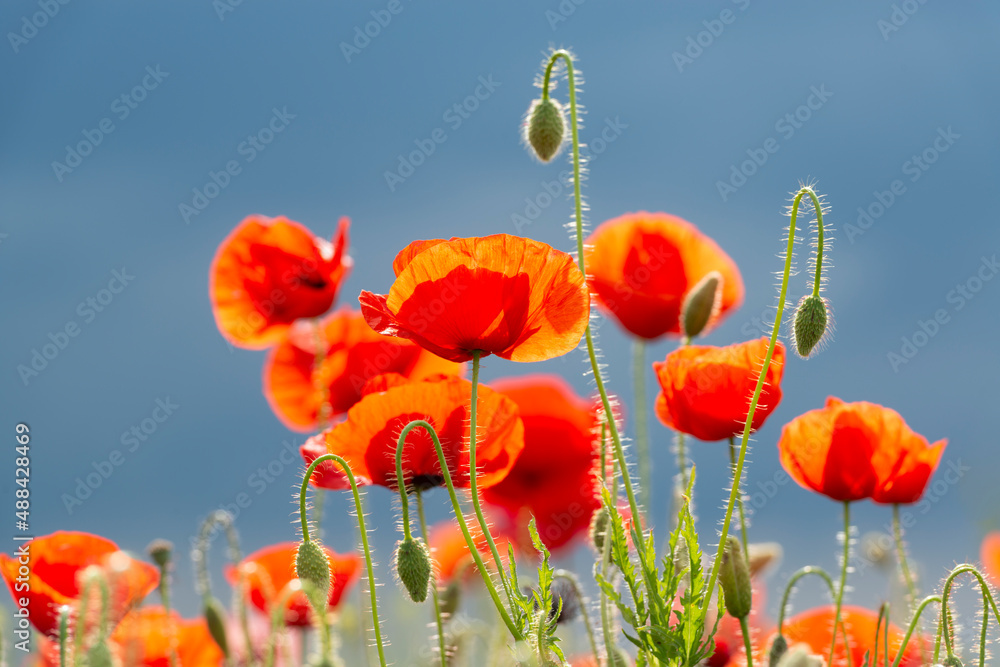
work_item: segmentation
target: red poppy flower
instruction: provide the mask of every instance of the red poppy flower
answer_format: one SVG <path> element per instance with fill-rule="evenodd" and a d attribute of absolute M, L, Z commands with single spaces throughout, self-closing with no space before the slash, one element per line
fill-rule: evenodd
<path fill-rule="evenodd" d="M 453 361 L 469 361 L 476 350 L 514 361 L 540 361 L 562 355 L 577 347 L 589 320 L 589 301 L 584 278 L 571 256 L 538 241 L 502 234 L 479 238 L 459 238 L 414 242 L 398 254 L 393 266 L 397 278 L 386 296 L 363 291 L 360 297 L 362 312 L 372 329 L 380 333 L 412 340 L 431 352 Z"/>
<path fill-rule="evenodd" d="M 228 568 L 226 574 L 229 581 L 235 585 L 239 580 L 239 575 L 243 576 L 250 600 L 255 607 L 266 613 L 270 613 L 272 605 L 284 587 L 295 578 L 295 561 L 298 547 L 298 543 L 288 542 L 267 547 L 248 556 L 235 568 Z M 331 610 L 338 606 L 344 594 L 360 576 L 361 559 L 355 554 L 340 555 L 328 548 L 324 547 L 330 562 L 331 581 L 328 605 Z M 289 626 L 303 627 L 311 624 L 310 604 L 303 591 L 292 595 L 286 608 L 285 623 Z"/>
<path fill-rule="evenodd" d="M 288 427 L 300 431 L 312 431 L 317 427 L 321 396 L 316 387 L 326 387 L 330 417 L 344 413 L 361 398 L 362 388 L 369 379 L 383 373 L 395 373 L 418 379 L 439 374 L 460 374 L 462 369 L 460 365 L 442 359 L 407 340 L 376 334 L 367 324 L 359 312 L 342 310 L 325 318 L 321 325 L 323 334 L 318 333 L 313 322 L 301 320 L 292 325 L 287 337 L 269 355 L 264 372 L 264 392 L 273 410 Z M 321 368 L 315 370 L 317 335 L 323 335 L 325 349 Z"/>
<path fill-rule="evenodd" d="M 724 347 L 686 345 L 669 353 L 664 361 L 652 364 L 662 389 L 656 403 L 657 416 L 667 427 L 705 441 L 717 441 L 742 434 L 751 399 L 755 389 L 769 342 L 766 338 Z M 785 356 L 784 346 L 779 341 L 776 345 L 752 424 L 754 430 L 760 428 L 781 400 L 782 394 L 780 386 Z"/>
<path fill-rule="evenodd" d="M 711 271 L 721 274 L 722 293 L 715 321 L 742 304 L 744 292 L 742 278 L 734 262 L 710 239 L 689 222 L 670 214 L 640 212 L 624 215 L 601 224 L 587 240 L 586 263 L 590 288 L 603 312 L 615 319 L 633 335 L 652 340 L 666 334 L 681 335 L 680 317 L 683 300 L 690 290 Z M 711 321 L 705 331 L 715 324 Z"/>
<path fill-rule="evenodd" d="M 470 578 L 476 570 L 474 561 L 460 527 L 455 520 L 446 520 L 431 526 L 427 540 L 435 566 L 435 570 L 439 582 L 444 584 L 459 576 Z M 490 568 L 493 563 L 492 555 L 487 541 L 477 522 L 471 521 L 468 525 L 473 540 L 484 563 Z M 505 535 L 494 535 L 494 540 L 502 559 L 506 563 L 509 540 Z"/>
<path fill-rule="evenodd" d="M 123 664 L 131 666 L 140 665 L 147 667 L 169 667 L 171 663 L 171 654 L 175 649 L 178 664 L 184 667 L 215 667 L 223 663 L 224 657 L 221 650 L 213 639 L 204 619 L 183 619 L 175 611 L 168 614 L 162 606 L 150 606 L 134 611 L 124 618 L 111 637 Z"/>
<path fill-rule="evenodd" d="M 839 631 L 833 665 L 845 665 L 852 664 L 857 667 L 863 664 L 865 652 L 871 651 L 871 664 L 881 664 L 885 644 L 879 634 L 879 655 L 875 656 L 874 651 L 878 614 L 860 607 L 844 606 L 840 612 L 850 650 L 849 658 L 843 635 Z M 802 613 L 786 620 L 783 627 L 783 634 L 790 648 L 803 643 L 810 648 L 811 653 L 822 656 L 824 662 L 829 655 L 835 614 L 835 606 L 829 605 Z M 907 645 L 901 660 L 900 667 L 917 667 L 921 665 L 920 645 L 922 640 L 915 635 Z M 894 659 L 901 647 L 904 634 L 897 626 L 889 624 L 889 652 L 890 660 Z M 757 653 L 754 664 L 766 664 L 766 651 L 774 640 L 772 635 Z M 733 666 L 746 665 L 745 655 L 741 654 L 729 663 Z"/>
<path fill-rule="evenodd" d="M 598 404 L 581 398 L 558 376 L 539 375 L 494 382 L 492 387 L 517 403 L 524 426 L 524 448 L 510 472 L 501 482 L 483 492 L 483 500 L 504 511 L 507 527 L 499 526 L 500 532 L 510 534 L 527 549 L 531 544 L 527 526 L 530 515 L 535 518 L 539 536 L 549 550 L 561 548 L 588 529 L 593 513 L 601 506 L 599 473 Z"/>
<path fill-rule="evenodd" d="M 986 574 L 992 581 L 995 586 L 1000 585 L 1000 532 L 992 532 L 985 537 L 981 546 L 981 560 Z"/>
<path fill-rule="evenodd" d="M 16 604 L 21 607 L 20 601 L 26 598 L 31 621 L 41 633 L 53 636 L 58 635 L 58 607 L 68 605 L 76 609 L 82 590 L 79 574 L 90 565 L 100 567 L 108 581 L 111 597 L 110 619 L 115 624 L 159 584 L 159 572 L 153 566 L 131 558 L 109 540 L 87 533 L 61 531 L 26 542 L 23 548 L 27 554 L 26 563 L 0 552 L 0 570 L 10 589 Z M 92 606 L 96 623 L 98 605 L 89 605 L 86 617 L 89 625 Z M 25 577 L 21 568 L 25 568 L 29 571 Z M 93 590 L 94 600 L 100 596 Z"/>
<path fill-rule="evenodd" d="M 325 433 L 328 452 L 343 456 L 360 482 L 397 489 L 395 460 L 398 435 L 409 422 L 419 419 L 427 420 L 437 431 L 455 487 L 469 487 L 468 449 L 471 395 L 471 382 L 454 376 L 441 376 L 425 380 L 408 380 L 397 375 L 387 374 L 373 379 L 366 387 L 364 398 L 348 411 L 347 420 L 334 426 Z M 478 484 L 484 489 L 494 485 L 507 475 L 524 446 L 524 428 L 514 402 L 484 385 L 478 390 L 477 449 Z M 415 429 L 408 435 L 404 453 L 404 474 L 410 484 L 422 489 L 443 485 L 440 464 L 431 438 L 424 429 Z M 326 467 L 325 478 L 330 479 L 335 488 L 343 488 L 340 473 Z"/>
<path fill-rule="evenodd" d="M 349 220 L 342 218 L 332 243 L 316 237 L 304 226 L 283 217 L 271 219 L 260 216 L 252 216 L 245 219 L 221 244 L 212 262 L 209 290 L 216 322 L 221 332 L 233 345 L 253 349 L 261 349 L 279 342 L 290 325 L 297 319 L 317 317 L 326 313 L 334 303 L 339 287 L 351 267 L 351 260 L 346 254 Z"/>
<path fill-rule="evenodd" d="M 783 467 L 800 485 L 839 501 L 851 501 L 869 498 L 878 503 L 891 504 L 906 504 L 918 501 L 936 467 L 948 441 L 942 440 L 928 446 L 928 440 L 912 431 L 897 412 L 879 405 L 865 402 L 847 403 L 830 396 L 824 408 L 810 411 L 794 419 L 784 427 L 778 446 Z"/>

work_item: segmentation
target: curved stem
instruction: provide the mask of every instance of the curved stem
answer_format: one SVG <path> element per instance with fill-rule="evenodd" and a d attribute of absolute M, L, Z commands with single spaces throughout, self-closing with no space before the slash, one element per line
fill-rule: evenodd
<path fill-rule="evenodd" d="M 446 643 L 443 620 L 440 608 L 438 588 L 436 579 L 430 584 L 436 627 L 438 635 L 438 641 L 441 667 L 448 667 Z M 415 494 L 417 505 L 417 509 L 422 535 L 425 542 L 429 539 L 428 529 L 425 515 L 422 495 L 420 491 L 416 489 Z"/>
<path fill-rule="evenodd" d="M 918 624 L 921 615 L 926 607 L 933 602 L 942 602 L 942 596 L 933 595 L 926 598 L 917 606 L 906 633 L 904 636 L 896 657 L 892 664 L 892 667 L 898 667 L 904 655 L 905 649 Z M 888 651 L 888 644 L 885 649 Z"/>
<path fill-rule="evenodd" d="M 600 658 L 594 632 L 589 613 L 586 606 L 583 591 L 577 578 L 570 572 L 563 570 L 558 570 L 553 573 L 553 579 L 562 579 L 570 583 L 581 606 L 581 615 L 594 659 L 599 664 Z"/>
<path fill-rule="evenodd" d="M 501 600 L 487 568 L 472 537 L 452 480 L 451 474 L 438 435 L 431 424 L 423 420 L 414 420 L 405 426 L 400 437 L 404 438 L 412 430 L 417 427 L 422 428 L 430 435 L 437 454 L 442 475 L 449 493 L 455 515 L 470 552 L 480 573 L 489 594 L 501 618 L 513 637 L 517 640 L 524 640 L 523 635 L 512 620 Z"/>
<path fill-rule="evenodd" d="M 647 510 L 652 507 L 652 474 L 648 432 L 645 370 L 646 342 L 640 338 L 633 338 L 633 371 L 636 448 L 640 480 L 640 491 Z"/>
<path fill-rule="evenodd" d="M 733 512 L 739 492 L 752 423 L 777 341 L 786 299 L 793 255 L 798 212 L 802 197 L 808 192 L 814 199 L 814 206 L 817 201 L 814 194 L 810 188 L 801 188 L 794 198 L 791 214 L 784 267 L 774 323 L 768 347 L 751 401 L 745 422 L 731 490 L 716 556 L 712 568 L 707 589 L 707 599 L 713 597 Z"/>
<path fill-rule="evenodd" d="M 850 502 L 843 502 L 844 529 L 844 543 L 842 557 L 840 580 L 835 600 L 835 608 L 834 629 L 840 627 L 841 613 L 842 604 L 846 583 L 849 565 L 850 553 L 850 543 L 851 539 L 850 534 L 851 527 L 850 522 Z M 837 641 L 837 633 L 835 630 L 831 644 L 828 664 L 833 664 L 833 658 Z M 845 646 L 849 655 L 850 652 L 850 646 Z"/>
<path fill-rule="evenodd" d="M 824 580 L 828 586 L 831 598 L 835 597 L 836 593 L 832 578 L 821 568 L 813 566 L 808 566 L 802 568 L 793 574 L 786 585 L 781 601 L 778 618 L 777 631 L 779 635 L 782 633 L 786 610 L 788 606 L 788 601 L 791 593 L 799 580 L 804 577 L 810 575 L 818 576 Z"/>
<path fill-rule="evenodd" d="M 748 616 L 742 616 L 739 620 L 741 631 L 743 637 L 747 663 L 747 667 L 753 667 L 753 663 L 752 654 L 753 654 L 748 624 L 747 620 Z"/>
<path fill-rule="evenodd" d="M 903 541 L 899 510 L 899 504 L 893 504 L 893 529 L 897 554 L 897 560 L 908 591 L 908 606 L 912 608 L 916 601 L 917 595 L 917 590 L 907 560 L 905 545 Z"/>
<path fill-rule="evenodd" d="M 401 519 L 405 540 L 412 540 L 409 512 L 409 508 L 407 484 L 404 475 L 402 464 L 402 456 L 405 443 L 409 430 L 404 429 L 401 433 L 398 439 L 395 458 L 396 468 L 396 483 L 401 503 Z M 419 498 L 419 490 L 417 493 Z"/>
<path fill-rule="evenodd" d="M 944 585 L 941 602 L 942 606 L 941 624 L 944 628 L 944 639 L 948 657 L 954 657 L 954 641 L 952 637 L 953 629 L 948 605 L 948 601 L 954 580 L 960 575 L 966 573 L 972 573 L 980 584 L 983 596 L 983 622 L 985 626 L 988 622 L 989 609 L 992 609 L 996 620 L 1000 625 L 1000 611 L 983 576 L 975 566 L 966 564 L 955 567 L 947 578 Z M 936 649 L 935 662 L 937 661 L 937 651 Z M 986 651 L 984 646 L 981 655 Z M 982 633 L 985 635 L 985 628 Z"/>
<path fill-rule="evenodd" d="M 211 599 L 211 590 L 207 560 L 213 529 L 217 526 L 222 527 L 226 534 L 229 559 L 238 577 L 236 589 L 241 593 L 236 597 L 239 621 L 244 638 L 248 657 L 254 655 L 249 627 L 249 618 L 246 605 L 244 588 L 245 578 L 239 567 L 242 558 L 238 535 L 234 525 L 233 515 L 224 510 L 216 510 L 207 517 L 201 526 L 194 555 L 196 572 L 196 587 L 206 605 Z"/>
<path fill-rule="evenodd" d="M 299 495 L 300 519 L 304 542 L 310 541 L 306 503 L 306 498 L 309 482 L 317 466 L 326 461 L 334 461 L 340 465 L 349 481 L 352 491 L 356 508 L 358 523 L 366 564 L 369 587 L 373 625 L 381 667 L 386 667 L 381 630 L 378 613 L 373 564 L 364 517 L 365 515 L 362 499 L 354 474 L 346 460 L 337 455 L 328 453 L 317 457 L 307 469 L 302 482 Z"/>
<path fill-rule="evenodd" d="M 815 270 L 813 290 L 813 296 L 818 297 L 821 289 L 822 267 L 824 247 L 824 226 L 822 214 L 822 208 L 818 198 L 815 193 L 811 188 L 807 188 L 808 193 L 812 201 L 817 220 L 817 244 Z"/>
<path fill-rule="evenodd" d="M 743 494 L 740 493 L 737 500 L 741 529 L 741 538 L 744 556 L 748 564 L 750 555 L 748 545 L 747 527 L 744 510 Z M 736 458 L 737 454 L 734 438 L 731 436 L 729 439 L 729 452 L 731 468 L 733 469 L 735 479 Z"/>

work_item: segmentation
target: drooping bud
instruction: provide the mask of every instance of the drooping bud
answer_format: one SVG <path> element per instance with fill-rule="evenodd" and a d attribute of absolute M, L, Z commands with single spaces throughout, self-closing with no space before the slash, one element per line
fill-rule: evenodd
<path fill-rule="evenodd" d="M 313 585 L 312 595 L 307 594 L 313 607 L 319 614 L 324 614 L 326 607 L 326 603 L 329 598 L 331 572 L 329 558 L 325 550 L 315 541 L 311 540 L 300 543 L 296 557 L 296 577 Z"/>
<path fill-rule="evenodd" d="M 589 531 L 590 539 L 598 553 L 604 553 L 605 538 L 610 524 L 610 515 L 606 507 L 602 506 L 593 514 Z"/>
<path fill-rule="evenodd" d="M 698 336 L 718 313 L 721 307 L 723 280 L 721 273 L 717 271 L 711 271 L 692 287 L 684 299 L 681 311 L 681 324 L 685 337 L 692 338 Z"/>
<path fill-rule="evenodd" d="M 156 539 L 147 546 L 147 552 L 154 563 L 162 570 L 168 567 L 172 560 L 173 544 L 167 540 L 161 539 Z"/>
<path fill-rule="evenodd" d="M 778 667 L 781 660 L 788 651 L 788 644 L 783 635 L 778 634 L 772 643 L 769 652 L 768 667 Z"/>
<path fill-rule="evenodd" d="M 425 601 L 428 593 L 432 570 L 429 554 L 427 548 L 421 539 L 406 538 L 398 543 L 396 554 L 396 567 L 399 578 L 414 602 L 420 603 Z"/>
<path fill-rule="evenodd" d="M 808 358 L 826 334 L 828 326 L 828 308 L 825 298 L 814 295 L 809 295 L 802 298 L 799 302 L 794 316 L 793 333 L 796 350 L 801 357 Z"/>
<path fill-rule="evenodd" d="M 731 534 L 727 539 L 726 547 L 722 556 L 722 562 L 719 574 L 719 579 L 724 595 L 724 603 L 729 614 L 738 619 L 744 618 L 750 613 L 752 605 L 752 592 L 749 569 L 743 554 L 740 540 Z"/>
<path fill-rule="evenodd" d="M 229 650 L 225 619 L 225 614 L 221 603 L 215 597 L 210 597 L 205 600 L 203 612 L 207 627 L 211 636 L 222 652 L 224 657 L 229 658 Z"/>
<path fill-rule="evenodd" d="M 778 663 L 778 667 L 825 667 L 826 663 L 824 658 L 811 652 L 810 646 L 806 644 L 797 644 L 790 649 L 781 659 Z"/>
<path fill-rule="evenodd" d="M 566 123 L 563 109 L 557 101 L 551 98 L 534 100 L 527 113 L 525 127 L 525 140 L 531 147 L 535 155 L 543 162 L 550 162 L 559 152 L 564 141 Z"/>

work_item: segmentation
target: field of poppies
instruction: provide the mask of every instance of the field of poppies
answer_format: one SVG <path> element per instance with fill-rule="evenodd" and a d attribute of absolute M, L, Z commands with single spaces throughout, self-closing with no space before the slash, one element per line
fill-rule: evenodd
<path fill-rule="evenodd" d="M 832 572 L 804 562 L 781 590 L 763 577 L 781 554 L 780 545 L 756 542 L 743 489 L 752 437 L 781 402 L 784 373 L 802 373 L 807 359 L 832 344 L 832 307 L 823 294 L 828 278 L 829 206 L 812 182 L 792 188 L 786 239 L 775 239 L 780 284 L 771 335 L 714 347 L 698 341 L 744 303 L 744 279 L 724 245 L 681 217 L 663 212 L 628 212 L 585 229 L 575 56 L 559 49 L 544 60 L 538 94 L 522 119 L 525 148 L 543 165 L 568 151 L 575 189 L 570 229 L 576 252 L 567 253 L 530 238 L 505 234 L 469 238 L 385 239 L 399 247 L 389 290 L 344 294 L 340 287 L 351 270 L 350 221 L 345 218 L 329 241 L 287 217 L 248 216 L 224 238 L 207 273 L 212 310 L 221 335 L 235 347 L 263 351 L 263 392 L 276 417 L 301 437 L 302 470 L 297 526 L 281 541 L 244 555 L 230 514 L 214 511 L 203 524 L 193 555 L 203 614 L 185 619 L 172 608 L 171 571 L 182 552 L 163 540 L 149 545 L 148 558 L 126 553 L 106 537 L 67 530 L 35 538 L 14 555 L 0 553 L 0 567 L 16 608 L 12 644 L 34 639 L 33 665 L 101 667 L 311 666 L 412 664 L 526 666 L 899 666 L 988 664 L 987 640 L 1000 626 L 991 580 L 1000 581 L 1000 534 L 986 536 L 980 563 L 957 565 L 937 588 L 918 578 L 910 564 L 900 509 L 921 501 L 948 444 L 916 434 L 893 407 L 834 398 L 786 422 L 777 445 L 782 466 L 801 491 L 828 497 L 843 514 L 842 530 L 816 549 L 838 550 L 841 568 Z M 883 507 L 894 534 L 883 556 L 904 594 L 873 609 L 846 605 L 853 540 L 852 507 L 867 500 Z M 593 328 L 599 317 L 614 323 L 634 340 L 637 402 L 626 406 L 609 393 Z M 561 375 L 514 371 L 489 385 L 480 381 L 481 360 L 489 356 L 528 365 L 580 351 L 589 359 L 593 393 L 581 397 Z M 344 494 L 354 503 L 357 550 L 340 554 L 323 545 L 324 495 Z M 718 442 L 728 454 L 732 483 L 723 496 L 701 487 L 687 453 L 692 441 Z M 628 419 L 644 424 L 647 401 L 675 438 L 676 467 L 669 476 L 651 471 L 649 434 L 641 426 L 630 443 L 622 435 Z M 953 581 L 972 582 L 982 603 L 973 645 L 960 645 L 952 606 Z M 208 556 L 216 534 L 226 544 L 231 601 L 219 600 L 209 579 Z M 415 606 L 421 625 L 419 646 L 389 641 L 414 632 L 382 621 L 387 606 Z M 790 593 L 804 581 L 828 591 L 830 604 L 786 615 Z M 370 485 L 399 494 L 396 516 L 369 516 L 364 505 Z M 673 490 L 670 525 L 653 522 L 648 494 L 667 485 Z M 370 522 L 399 528 L 394 554 L 373 553 Z M 575 571 L 556 568 L 551 560 L 583 544 L 589 549 L 589 567 Z M 429 526 L 424 503 L 431 494 L 448 494 L 451 518 Z M 789 281 L 798 265 L 813 288 L 795 304 L 788 300 Z M 696 502 L 726 507 L 720 527 L 698 523 Z M 677 344 L 663 359 L 648 359 L 645 344 L 667 337 Z M 357 592 L 363 610 L 357 625 L 341 614 L 342 602 Z M 396 582 L 376 581 L 374 559 L 392 560 Z M 344 647 L 360 634 L 370 650 L 346 658 Z M 652 373 L 660 393 L 645 401 L 644 378 Z M 551 92 L 556 78 L 566 80 L 565 99 Z M 780 600 L 776 619 L 764 602 Z M 26 452 L 32 434 L 18 428 Z"/>

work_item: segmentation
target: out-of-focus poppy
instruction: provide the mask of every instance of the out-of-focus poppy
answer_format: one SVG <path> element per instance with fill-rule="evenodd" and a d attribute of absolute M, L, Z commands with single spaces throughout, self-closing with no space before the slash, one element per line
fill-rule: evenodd
<path fill-rule="evenodd" d="M 586 262 L 588 273 L 588 282 L 601 310 L 615 319 L 630 333 L 643 339 L 654 339 L 666 334 L 681 335 L 680 315 L 684 299 L 690 290 L 710 272 L 717 271 L 721 277 L 721 294 L 718 311 L 708 327 L 742 304 L 744 293 L 742 278 L 733 260 L 712 240 L 687 221 L 665 213 L 638 212 L 624 215 L 602 223 L 587 240 Z"/>
<path fill-rule="evenodd" d="M 285 586 L 295 578 L 295 563 L 298 543 L 288 542 L 266 547 L 248 556 L 235 568 L 229 567 L 226 572 L 227 577 L 234 585 L 239 581 L 241 574 L 251 603 L 264 613 L 270 613 L 277 597 Z M 360 575 L 360 558 L 354 554 L 341 555 L 324 546 L 330 563 L 331 581 L 328 605 L 330 609 L 337 608 L 343 596 Z M 303 627 L 311 624 L 310 606 L 304 591 L 292 595 L 286 608 L 285 622 L 287 626 Z"/>
<path fill-rule="evenodd" d="M 878 614 L 860 607 L 844 606 L 840 612 L 850 652 L 849 658 L 843 634 L 839 631 L 833 665 L 853 665 L 857 667 L 863 664 L 865 652 L 871 651 L 871 664 L 880 664 L 886 646 L 880 633 L 878 657 L 874 653 Z M 808 646 L 813 654 L 820 655 L 825 661 L 829 654 L 835 615 L 835 606 L 827 605 L 795 616 L 786 620 L 783 626 L 783 634 L 790 648 L 802 643 Z M 921 639 L 914 635 L 906 646 L 899 667 L 918 667 L 922 664 L 920 647 Z M 901 647 L 904 634 L 895 625 L 890 623 L 888 649 L 890 659 L 894 659 Z M 754 664 L 766 664 L 766 653 L 774 639 L 773 634 L 756 653 Z M 729 663 L 733 667 L 746 665 L 745 656 L 742 652 Z"/>
<path fill-rule="evenodd" d="M 531 544 L 527 526 L 529 517 L 534 516 L 539 536 L 549 550 L 559 549 L 587 530 L 593 514 L 601 505 L 599 472 L 600 448 L 596 431 L 598 423 L 598 404 L 581 398 L 557 375 L 537 375 L 493 382 L 491 387 L 516 402 L 523 422 L 525 446 L 512 469 L 501 482 L 483 492 L 483 500 L 504 512 L 505 519 L 498 524 L 498 531 L 509 534 L 528 551 Z"/>
<path fill-rule="evenodd" d="M 270 218 L 251 216 L 240 223 L 219 247 L 211 265 L 209 290 L 216 322 L 221 332 L 234 346 L 260 350 L 280 341 L 291 324 L 297 319 L 319 317 L 330 309 L 352 263 L 346 253 L 349 221 L 343 217 L 332 242 L 316 237 L 305 227 L 284 217 Z"/>
<path fill-rule="evenodd" d="M 360 483 L 368 483 L 397 489 L 396 450 L 399 433 L 411 421 L 421 419 L 430 423 L 438 434 L 454 485 L 467 488 L 470 482 L 468 452 L 471 393 L 471 382 L 454 376 L 440 376 L 424 380 L 408 380 L 397 375 L 387 374 L 375 378 L 366 385 L 364 398 L 349 410 L 346 421 L 336 425 L 324 433 L 328 451 L 341 456 L 348 462 Z M 477 480 L 481 490 L 493 486 L 506 476 L 524 447 L 524 428 L 515 402 L 486 386 L 480 386 L 478 392 L 477 437 Z M 432 438 L 423 428 L 416 428 L 409 433 L 404 450 L 403 467 L 407 485 L 424 490 L 445 484 Z M 343 488 L 339 473 L 327 467 L 334 488 Z"/>
<path fill-rule="evenodd" d="M 393 266 L 397 278 L 386 296 L 363 291 L 360 297 L 362 312 L 372 329 L 380 333 L 412 340 L 431 352 L 453 361 L 469 361 L 476 350 L 514 361 L 532 362 L 561 356 L 577 347 L 589 320 L 589 302 L 584 277 L 570 255 L 533 240 L 502 234 L 478 238 L 459 238 L 414 242 L 398 254 Z"/>
<path fill-rule="evenodd" d="M 318 332 L 313 322 L 301 320 L 292 325 L 287 336 L 269 355 L 264 372 L 264 392 L 273 410 L 288 427 L 300 431 L 311 431 L 317 428 L 322 396 L 320 388 L 326 389 L 329 416 L 337 416 L 345 412 L 359 400 L 365 383 L 373 377 L 383 373 L 396 373 L 417 379 L 439 374 L 459 374 L 463 368 L 458 364 L 444 360 L 407 340 L 377 334 L 367 324 L 358 311 L 342 310 L 329 316 L 321 323 L 322 333 Z M 316 369 L 316 349 L 321 343 L 325 349 L 320 369 Z"/>
<path fill-rule="evenodd" d="M 684 345 L 669 353 L 664 361 L 652 364 L 662 389 L 656 401 L 656 412 L 661 421 L 670 428 L 705 441 L 716 441 L 742 434 L 751 399 L 761 371 L 769 340 L 763 338 L 725 347 Z M 752 424 L 754 430 L 760 428 L 781 400 L 781 382 L 785 357 L 785 347 L 779 341 L 775 348 Z"/>
<path fill-rule="evenodd" d="M 427 541 L 435 566 L 435 570 L 439 582 L 445 584 L 457 577 L 470 577 L 476 570 L 474 561 L 460 527 L 456 520 L 445 520 L 430 527 Z M 470 534 L 484 562 L 488 567 L 492 567 L 493 561 L 487 540 L 477 522 L 473 521 L 468 523 Z M 494 541 L 504 562 L 508 553 L 509 539 L 503 535 L 494 535 Z"/>
<path fill-rule="evenodd" d="M 981 546 L 981 560 L 986 574 L 992 581 L 995 586 L 1000 586 L 1000 531 L 996 531 L 987 535 L 984 539 Z"/>
<path fill-rule="evenodd" d="M 110 594 L 109 618 L 114 625 L 158 585 L 159 571 L 153 566 L 131 558 L 113 542 L 98 536 L 81 532 L 59 531 L 43 537 L 36 538 L 24 544 L 25 562 L 0 552 L 0 569 L 15 601 L 27 598 L 30 620 L 41 633 L 52 636 L 58 635 L 58 607 L 68 605 L 78 612 L 78 602 L 83 588 L 79 576 L 83 570 L 91 566 L 98 566 L 107 580 Z M 97 621 L 100 593 L 94 588 L 85 616 L 85 624 Z M 28 569 L 26 577 L 21 571 L 22 567 Z"/>
<path fill-rule="evenodd" d="M 896 411 L 868 402 L 847 403 L 830 396 L 824 408 L 810 411 L 794 419 L 784 427 L 778 446 L 783 467 L 800 485 L 839 501 L 852 501 L 870 498 L 877 503 L 892 504 L 906 504 L 918 501 L 942 456 L 946 439 L 929 445 L 927 439 L 913 432 Z"/>
<path fill-rule="evenodd" d="M 204 619 L 184 619 L 174 612 L 167 613 L 162 606 L 149 606 L 134 611 L 124 618 L 111 637 L 123 664 L 129 667 L 139 665 L 146 667 L 168 667 L 172 664 L 170 655 L 175 651 L 179 667 L 213 667 L 223 664 L 224 657 L 221 650 L 213 639 Z"/>

